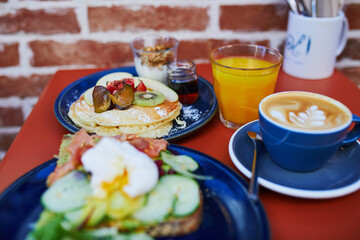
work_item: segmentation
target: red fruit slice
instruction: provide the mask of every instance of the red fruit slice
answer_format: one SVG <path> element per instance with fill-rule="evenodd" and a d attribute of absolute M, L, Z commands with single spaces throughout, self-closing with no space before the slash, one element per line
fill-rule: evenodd
<path fill-rule="evenodd" d="M 147 89 L 144 83 L 141 81 L 139 85 L 136 87 L 135 91 L 146 91 Z"/>
<path fill-rule="evenodd" d="M 119 89 L 123 87 L 124 83 L 125 83 L 131 86 L 133 90 L 134 91 L 135 91 L 134 80 L 130 78 L 125 78 L 121 80 L 117 80 L 109 82 L 108 82 L 106 87 L 109 91 L 109 92 L 113 93 L 114 91 Z"/>
<path fill-rule="evenodd" d="M 117 80 L 109 82 L 108 81 L 106 88 L 110 91 L 108 92 L 112 93 L 116 90 L 123 87 L 123 81 L 121 80 Z"/>
<path fill-rule="evenodd" d="M 123 79 L 123 83 L 124 82 L 132 87 L 133 91 L 135 91 L 134 80 L 135 79 L 129 78 L 125 78 L 127 79 Z"/>

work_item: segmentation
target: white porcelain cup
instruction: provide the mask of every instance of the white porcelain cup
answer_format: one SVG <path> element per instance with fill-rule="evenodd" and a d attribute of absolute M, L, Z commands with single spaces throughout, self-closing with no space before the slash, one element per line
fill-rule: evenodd
<path fill-rule="evenodd" d="M 288 74 L 299 78 L 308 79 L 319 79 L 326 78 L 332 75 L 335 66 L 336 58 L 343 50 L 346 44 L 348 28 L 348 22 L 343 12 L 340 12 L 338 16 L 334 17 L 322 18 L 308 17 L 296 14 L 290 11 L 288 20 L 286 44 L 285 43 L 283 69 Z"/>

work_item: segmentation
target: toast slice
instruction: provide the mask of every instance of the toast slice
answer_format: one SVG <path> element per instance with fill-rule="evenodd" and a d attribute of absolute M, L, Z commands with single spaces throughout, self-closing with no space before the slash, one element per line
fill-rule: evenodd
<path fill-rule="evenodd" d="M 89 186 L 89 179 L 92 175 L 82 169 L 81 157 L 83 153 L 98 143 L 102 137 L 95 135 L 89 135 L 83 129 L 73 135 L 69 134 L 64 136 L 57 156 L 59 160 L 55 169 L 49 176 L 47 180 L 48 187 L 47 196 L 41 199 L 45 209 L 38 222 L 36 228 L 31 235 L 36 236 L 46 230 L 49 224 L 54 228 L 63 229 L 55 233 L 64 237 L 73 234 L 81 236 L 94 236 L 90 234 L 118 234 L 118 236 L 127 236 L 139 234 L 146 234 L 152 237 L 173 237 L 185 235 L 194 232 L 200 227 L 203 217 L 203 196 L 199 184 L 194 178 L 177 173 L 166 174 L 160 177 L 156 186 L 139 200 L 140 206 L 136 205 L 137 201 L 135 198 L 124 197 L 120 190 L 109 193 L 109 197 L 102 201 L 89 197 L 90 191 L 81 191 Z M 136 148 L 154 159 L 161 156 L 165 163 L 165 158 L 161 152 L 167 148 L 167 140 L 143 138 L 135 135 L 123 135 L 115 137 L 118 141 L 127 141 Z M 133 207 L 133 209 L 122 216 L 115 215 L 118 211 L 128 210 Z M 83 201 L 83 197 L 88 200 L 79 207 L 75 204 Z M 71 184 L 73 191 L 67 190 Z M 59 194 L 67 197 L 59 199 Z"/>

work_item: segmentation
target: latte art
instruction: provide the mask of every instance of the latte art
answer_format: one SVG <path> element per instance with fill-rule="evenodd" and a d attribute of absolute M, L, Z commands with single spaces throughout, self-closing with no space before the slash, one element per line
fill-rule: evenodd
<path fill-rule="evenodd" d="M 305 94 L 305 93 L 284 92 L 268 99 L 262 103 L 261 108 L 264 114 L 276 122 L 287 126 L 302 129 L 314 130 L 331 129 L 346 123 L 351 118 L 351 114 L 347 112 L 346 107 L 342 108 L 343 107 L 336 102 L 332 102 L 325 97 L 310 93 Z"/>
<path fill-rule="evenodd" d="M 293 111 L 289 111 L 287 116 L 282 112 L 278 110 L 272 110 L 269 112 L 272 117 L 277 119 L 280 122 L 287 123 L 288 121 L 295 125 L 300 126 L 305 128 L 320 127 L 324 126 L 326 123 L 326 117 L 324 111 L 321 110 L 315 105 L 308 107 L 305 112 L 301 112 L 297 113 Z"/>

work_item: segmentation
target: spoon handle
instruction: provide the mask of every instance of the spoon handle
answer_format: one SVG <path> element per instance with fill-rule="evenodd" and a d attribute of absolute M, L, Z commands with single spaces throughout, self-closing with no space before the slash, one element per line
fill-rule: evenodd
<path fill-rule="evenodd" d="M 295 14 L 299 14 L 299 13 L 296 1 L 294 0 L 287 0 L 285 1 L 289 4 L 288 5 L 293 13 Z"/>
<path fill-rule="evenodd" d="M 249 192 L 249 197 L 255 201 L 258 201 L 258 182 L 257 184 L 258 179 L 259 159 L 259 157 L 262 152 L 264 148 L 264 145 L 262 141 L 257 139 L 254 139 L 255 146 L 254 151 L 252 167 L 252 173 L 249 185 L 248 194 Z"/>
<path fill-rule="evenodd" d="M 310 13 L 305 4 L 303 1 L 304 0 L 297 0 L 298 8 L 300 13 L 305 16 L 310 16 Z"/>

